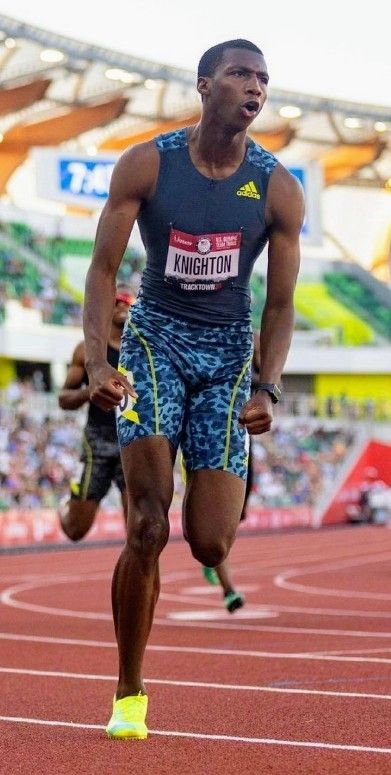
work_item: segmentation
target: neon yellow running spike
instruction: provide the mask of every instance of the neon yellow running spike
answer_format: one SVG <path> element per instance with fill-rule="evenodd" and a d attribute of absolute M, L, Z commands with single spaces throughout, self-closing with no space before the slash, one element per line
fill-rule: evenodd
<path fill-rule="evenodd" d="M 110 720 L 106 728 L 106 732 L 109 737 L 113 739 L 147 739 L 148 731 L 145 721 L 148 703 L 148 696 L 140 693 L 137 695 L 131 695 L 118 700 L 114 695 L 113 704 L 113 712 Z"/>

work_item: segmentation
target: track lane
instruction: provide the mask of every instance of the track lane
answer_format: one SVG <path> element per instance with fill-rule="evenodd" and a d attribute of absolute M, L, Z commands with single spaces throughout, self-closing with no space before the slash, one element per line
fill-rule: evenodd
<path fill-rule="evenodd" d="M 389 773 L 390 754 L 365 749 L 386 749 L 387 730 L 384 723 L 390 706 L 387 698 L 354 695 L 390 694 L 389 671 L 391 660 L 387 600 L 373 577 L 365 588 L 365 576 L 381 566 L 374 556 L 391 550 L 391 533 L 375 529 L 365 533 L 346 530 L 349 544 L 336 540 L 337 532 L 239 539 L 231 556 L 238 583 L 252 583 L 255 574 L 253 558 L 263 550 L 263 565 L 256 579 L 258 589 L 248 593 L 249 609 L 262 603 L 279 607 L 278 618 L 241 619 L 230 617 L 223 621 L 167 621 L 165 617 L 186 610 L 220 611 L 221 601 L 209 597 L 210 606 L 186 589 L 200 583 L 200 574 L 183 543 L 169 544 L 162 566 L 163 587 L 171 598 L 161 600 L 145 663 L 145 673 L 150 679 L 150 726 L 157 731 L 146 744 L 136 743 L 139 766 L 162 775 L 175 772 L 206 775 L 213 761 L 213 772 L 283 773 Z M 24 584 L 24 591 L 15 592 L 15 600 L 43 607 L 68 607 L 70 616 L 1 605 L 2 631 L 0 635 L 0 685 L 2 689 L 0 729 L 6 744 L 7 772 L 24 772 L 25 760 L 12 757 L 12 740 L 33 740 L 34 751 L 45 746 L 45 774 L 59 757 L 55 771 L 73 775 L 76 752 L 80 763 L 77 772 L 95 773 L 94 760 L 115 773 L 129 772 L 128 745 L 106 740 L 102 728 L 110 709 L 110 695 L 115 686 L 116 654 L 109 605 L 109 585 L 114 562 L 120 550 L 113 549 L 52 553 L 40 556 L 6 557 L 0 582 L 1 589 Z M 366 616 L 364 601 L 275 587 L 275 576 L 301 564 L 300 584 L 329 584 L 330 575 L 310 571 L 315 558 L 323 553 L 323 562 L 339 564 L 332 581 L 346 588 L 350 573 L 359 571 L 364 590 L 379 597 L 368 598 L 374 617 Z M 14 670 L 51 670 L 55 672 L 96 674 L 97 678 L 23 674 Z M 93 578 L 62 582 L 55 576 L 72 575 L 74 567 Z M 52 577 L 44 587 L 27 586 L 41 575 Z M 87 610 L 107 615 L 98 620 L 83 616 Z M 61 727 L 79 717 L 80 728 Z M 244 686 L 239 690 L 217 686 L 221 683 Z M 204 682 L 215 686 L 183 685 L 186 681 L 191 684 Z M 366 561 L 371 552 L 375 558 L 372 564 Z M 83 728 L 86 723 L 96 724 L 93 729 Z M 71 616 L 76 607 L 82 617 Z M 6 629 L 16 638 L 7 638 Z M 27 640 L 33 628 L 34 639 Z"/>

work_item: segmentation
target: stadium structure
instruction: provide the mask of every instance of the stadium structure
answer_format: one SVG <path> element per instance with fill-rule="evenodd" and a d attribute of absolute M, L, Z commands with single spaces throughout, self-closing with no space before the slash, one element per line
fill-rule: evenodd
<path fill-rule="evenodd" d="M 35 377 L 47 391 L 45 408 L 61 383 L 74 346 L 82 337 L 80 323 L 85 273 L 90 259 L 97 220 L 107 194 L 111 171 L 118 156 L 126 147 L 199 120 L 200 105 L 195 86 L 195 73 L 79 41 L 0 15 L 0 388 L 4 397 L 15 378 Z M 300 180 L 306 193 L 306 218 L 302 235 L 303 262 L 296 293 L 296 328 L 283 379 L 286 400 L 281 412 L 286 418 L 305 417 L 308 423 L 325 417 L 330 431 L 356 423 L 360 433 L 345 455 L 333 487 L 297 517 L 297 524 L 314 524 L 346 518 L 345 504 L 365 468 L 376 463 L 380 478 L 391 484 L 391 448 L 387 442 L 391 418 L 391 216 L 391 107 L 361 104 L 272 88 L 265 107 L 251 129 L 252 138 L 279 158 Z M 137 287 L 143 264 L 143 247 L 136 233 L 132 237 L 120 268 L 120 275 Z M 265 259 L 259 257 L 252 283 L 254 326 L 258 324 L 264 298 Z M 360 233 L 372 235 L 364 261 L 349 238 L 352 232 Z M 268 524 L 284 521 L 273 513 Z"/>

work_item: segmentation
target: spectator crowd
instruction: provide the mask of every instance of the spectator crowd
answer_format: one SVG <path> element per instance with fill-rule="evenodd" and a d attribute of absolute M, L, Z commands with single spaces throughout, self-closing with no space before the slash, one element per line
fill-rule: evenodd
<path fill-rule="evenodd" d="M 57 508 L 68 496 L 70 479 L 74 478 L 79 464 L 79 454 L 85 416 L 84 409 L 74 412 L 65 412 L 58 409 L 56 395 L 41 392 L 36 379 L 13 382 L 2 394 L 0 404 L 0 510 L 11 509 Z M 282 418 L 278 418 L 272 431 L 254 439 L 254 484 L 249 505 L 269 507 L 286 507 L 306 504 L 314 506 L 327 487 L 333 483 L 350 447 L 354 440 L 352 429 L 336 423 L 313 418 Z M 175 502 L 179 505 L 183 492 L 183 486 L 178 466 L 175 477 L 176 491 Z"/>

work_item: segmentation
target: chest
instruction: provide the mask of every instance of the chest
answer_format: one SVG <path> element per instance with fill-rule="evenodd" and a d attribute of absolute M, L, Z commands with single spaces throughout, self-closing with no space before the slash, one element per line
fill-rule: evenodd
<path fill-rule="evenodd" d="M 265 218 L 266 188 L 261 176 L 256 170 L 244 168 L 224 180 L 213 180 L 205 177 L 193 168 L 173 169 L 168 167 L 161 172 L 155 196 L 148 206 L 147 215 L 155 222 L 155 226 L 163 231 L 170 227 L 192 234 L 209 234 L 227 232 L 241 232 L 246 241 L 258 240 L 266 227 Z"/>

